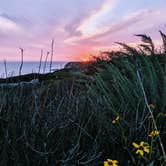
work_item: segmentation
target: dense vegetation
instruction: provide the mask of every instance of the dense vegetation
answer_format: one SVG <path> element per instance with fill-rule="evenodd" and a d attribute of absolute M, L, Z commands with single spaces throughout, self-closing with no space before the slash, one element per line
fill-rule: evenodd
<path fill-rule="evenodd" d="M 166 162 L 165 150 L 166 144 L 166 127 L 165 123 L 166 119 L 166 36 L 161 32 L 163 43 L 163 51 L 156 51 L 151 38 L 145 35 L 137 35 L 142 38 L 143 44 L 136 49 L 120 43 L 126 50 L 125 52 L 105 52 L 106 58 L 102 59 L 98 59 L 90 65 L 86 73 L 82 73 L 70 71 L 65 71 L 65 76 L 63 70 L 55 73 L 53 77 L 49 77 L 48 80 L 42 80 L 40 85 L 27 87 L 22 86 L 12 87 L 0 87 L 0 165 L 7 166 L 47 166 L 74 166 L 78 165 L 93 166 L 98 166 L 102 165 L 109 166 L 109 161 L 113 166 L 122 165 L 147 165 L 151 166 L 162 165 L 164 166 Z"/>

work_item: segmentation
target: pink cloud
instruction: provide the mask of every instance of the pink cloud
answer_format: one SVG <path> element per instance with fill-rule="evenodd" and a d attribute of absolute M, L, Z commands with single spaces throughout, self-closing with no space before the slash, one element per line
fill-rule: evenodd
<path fill-rule="evenodd" d="M 151 35 L 152 29 L 156 28 L 156 32 L 158 30 L 157 27 L 165 23 L 166 25 L 166 18 L 165 11 L 163 10 L 142 10 L 135 12 L 125 16 L 118 22 L 111 23 L 107 31 L 100 34 L 96 34 L 91 36 L 92 37 L 87 37 L 83 35 L 79 37 L 76 37 L 70 38 L 66 41 L 77 45 L 88 45 L 89 49 L 100 50 L 95 48 L 103 48 L 103 45 L 110 48 L 111 44 L 113 46 L 115 45 L 113 43 L 118 41 L 131 42 L 130 40 L 140 40 L 135 38 L 134 39 L 133 35 L 139 33 L 144 33 L 149 32 Z M 102 29 L 98 29 L 101 30 L 102 33 Z"/>

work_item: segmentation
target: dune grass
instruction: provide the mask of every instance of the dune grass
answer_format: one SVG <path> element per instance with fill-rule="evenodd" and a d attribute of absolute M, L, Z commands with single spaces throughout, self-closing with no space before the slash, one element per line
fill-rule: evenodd
<path fill-rule="evenodd" d="M 127 51 L 123 52 L 106 52 L 107 60 L 99 59 L 90 65 L 89 70 L 93 69 L 93 75 L 75 74 L 68 71 L 63 72 L 62 77 L 57 80 L 57 75 L 48 80 L 43 78 L 40 85 L 36 87 L 24 87 L 20 86 L 12 88 L 0 88 L 0 95 L 0 165 L 7 166 L 34 166 L 38 165 L 43 166 L 75 166 L 79 165 L 92 166 L 98 166 L 103 165 L 108 166 L 109 162 L 113 164 L 113 166 L 122 165 L 128 166 L 133 165 L 149 165 L 147 166 L 165 165 L 166 161 L 165 155 L 166 139 L 166 127 L 165 123 L 166 119 L 166 36 L 161 32 L 163 40 L 163 51 L 158 52 L 154 50 L 154 45 L 150 37 L 143 35 L 139 35 L 144 43 L 138 49 L 132 48 L 124 44 L 120 43 Z M 62 75 L 58 73 L 58 78 Z"/>

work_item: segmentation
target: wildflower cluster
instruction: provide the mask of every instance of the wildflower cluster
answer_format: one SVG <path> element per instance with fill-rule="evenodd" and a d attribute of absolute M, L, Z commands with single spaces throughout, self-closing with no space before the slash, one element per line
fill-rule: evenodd
<path fill-rule="evenodd" d="M 133 146 L 135 150 L 135 154 L 137 154 L 142 157 L 146 154 L 149 154 L 151 150 L 150 146 L 149 145 L 147 142 L 141 141 L 142 142 L 138 143 L 133 142 L 132 145 Z M 104 161 L 104 166 L 118 166 L 118 162 L 119 163 L 117 160 L 107 159 L 108 160 Z M 157 130 L 152 130 L 148 133 L 148 137 L 154 137 L 159 135 L 161 133 Z M 120 118 L 120 116 L 117 116 L 112 120 L 112 124 L 115 124 L 119 122 Z M 148 105 L 150 109 L 154 110 L 156 108 L 154 104 L 150 104 Z M 162 114 L 159 115 L 166 117 L 166 113 Z"/>

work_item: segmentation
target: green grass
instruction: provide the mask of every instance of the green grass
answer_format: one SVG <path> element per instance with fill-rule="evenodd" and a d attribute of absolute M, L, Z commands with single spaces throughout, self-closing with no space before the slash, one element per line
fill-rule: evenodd
<path fill-rule="evenodd" d="M 7 166 L 34 166 L 38 165 L 43 166 L 75 166 L 79 165 L 92 166 L 98 166 L 103 165 L 103 161 L 109 159 L 118 160 L 120 165 L 130 166 L 131 165 L 147 165 L 152 166 L 165 164 L 164 156 L 164 152 L 161 145 L 166 146 L 166 127 L 165 123 L 166 119 L 166 83 L 166 56 L 165 51 L 159 52 L 154 51 L 153 43 L 149 37 L 143 35 L 146 46 L 142 46 L 140 51 L 122 44 L 128 52 L 107 53 L 107 60 L 103 60 L 97 59 L 89 68 L 90 71 L 93 67 L 93 75 L 86 75 L 82 73 L 74 73 L 64 70 L 45 76 L 40 76 L 41 85 L 34 87 L 22 87 L 20 86 L 12 88 L 0 88 L 0 165 Z M 145 152 L 143 156 L 135 153 L 137 149 L 132 146 L 133 141 L 138 144 L 142 141 L 147 142 L 150 147 L 150 153 Z M 148 136 L 150 132 L 156 129 L 161 133 L 153 138 Z M 112 123 L 118 115 L 120 119 Z M 163 42 L 166 39 L 162 32 Z M 153 103 L 153 107 L 148 105 Z"/>

